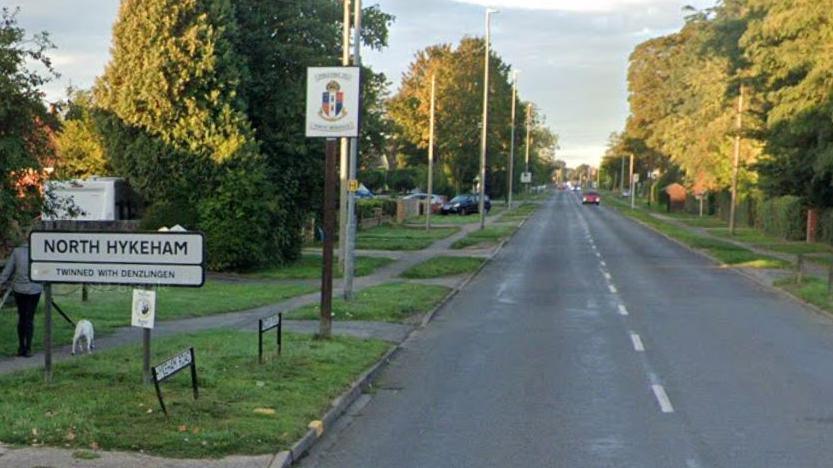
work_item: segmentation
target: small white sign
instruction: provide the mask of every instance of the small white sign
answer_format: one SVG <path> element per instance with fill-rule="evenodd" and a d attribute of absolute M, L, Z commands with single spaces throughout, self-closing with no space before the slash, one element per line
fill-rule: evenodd
<path fill-rule="evenodd" d="M 640 175 L 637 173 L 636 172 L 633 176 L 634 178 L 634 183 L 638 183 L 640 179 Z"/>
<path fill-rule="evenodd" d="M 309 67 L 307 77 L 306 124 L 306 136 L 335 138 L 340 137 L 358 137 L 360 108 L 360 67 Z"/>
<path fill-rule="evenodd" d="M 521 175 L 521 182 L 526 184 L 531 183 L 532 179 L 532 173 L 530 172 L 523 172 Z"/>
<path fill-rule="evenodd" d="M 156 292 L 151 290 L 133 289 L 132 316 L 132 326 L 152 329 L 154 327 L 156 300 Z"/>
<path fill-rule="evenodd" d="M 30 277 L 34 282 L 76 284 L 106 284 L 172 286 L 185 286 L 198 287 L 204 285 L 204 270 L 201 266 L 183 265 L 100 264 L 96 263 L 75 263 L 33 262 L 30 266 Z"/>

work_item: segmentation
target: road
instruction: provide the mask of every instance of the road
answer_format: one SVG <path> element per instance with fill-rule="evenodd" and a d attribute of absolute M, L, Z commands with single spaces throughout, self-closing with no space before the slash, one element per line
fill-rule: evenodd
<path fill-rule="evenodd" d="M 729 270 L 721 268 L 604 207 L 581 206 L 573 193 L 557 193 L 537 212 L 487 268 L 439 314 L 432 324 L 412 338 L 380 378 L 377 390 L 318 445 L 301 465 L 307 467 L 504 467 L 512 466 L 621 467 L 833 467 L 833 322 Z"/>

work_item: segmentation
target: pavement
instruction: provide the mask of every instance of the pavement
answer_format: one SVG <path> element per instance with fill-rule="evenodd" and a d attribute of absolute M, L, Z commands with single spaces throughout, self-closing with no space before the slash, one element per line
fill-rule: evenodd
<path fill-rule="evenodd" d="M 432 466 L 467 467 L 543 466 L 572 467 L 828 467 L 833 459 L 833 414 L 829 400 L 833 384 L 833 322 L 731 269 L 724 268 L 605 207 L 581 206 L 573 193 L 559 193 L 532 217 L 485 269 L 437 314 L 430 327 L 415 332 L 377 380 L 372 394 L 365 395 L 301 462 L 303 467 Z"/>

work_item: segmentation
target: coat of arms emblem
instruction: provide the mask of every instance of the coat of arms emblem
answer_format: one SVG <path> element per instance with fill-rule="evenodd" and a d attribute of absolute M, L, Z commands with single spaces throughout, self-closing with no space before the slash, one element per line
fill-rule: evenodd
<path fill-rule="evenodd" d="M 347 109 L 344 108 L 344 93 L 341 89 L 340 84 L 334 80 L 328 83 L 325 91 L 322 96 L 322 106 L 319 115 L 324 119 L 331 122 L 340 120 L 347 115 Z"/>

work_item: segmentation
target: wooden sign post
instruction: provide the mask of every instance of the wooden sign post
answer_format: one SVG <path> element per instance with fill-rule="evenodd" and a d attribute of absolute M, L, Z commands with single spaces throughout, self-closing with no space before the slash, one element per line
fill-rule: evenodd
<path fill-rule="evenodd" d="M 360 89 L 361 74 L 359 67 L 309 67 L 307 72 L 306 121 L 305 128 L 307 137 L 316 138 L 326 138 L 323 222 L 323 259 L 321 292 L 319 337 L 329 338 L 331 334 L 332 320 L 333 245 L 335 236 L 336 160 L 338 149 L 337 138 L 357 138 L 359 134 L 361 108 Z"/>

